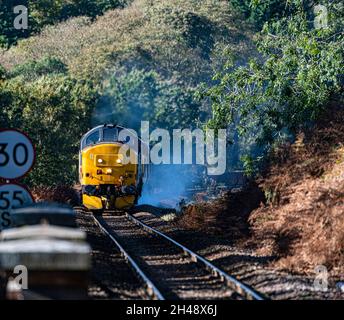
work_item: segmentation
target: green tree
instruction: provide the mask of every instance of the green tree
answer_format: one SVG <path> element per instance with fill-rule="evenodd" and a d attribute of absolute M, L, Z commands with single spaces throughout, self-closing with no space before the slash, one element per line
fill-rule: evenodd
<path fill-rule="evenodd" d="M 243 15 L 245 19 L 253 25 L 260 30 L 264 24 L 264 23 L 273 19 L 277 20 L 285 14 L 289 12 L 290 7 L 286 6 L 287 1 L 285 0 L 230 0 L 230 2 L 234 9 Z"/>
<path fill-rule="evenodd" d="M 215 84 L 210 88 L 204 87 L 200 92 L 201 97 L 208 97 L 212 103 L 213 117 L 209 122 L 208 126 L 219 128 L 234 124 L 241 136 L 255 135 L 254 142 L 268 147 L 289 132 L 296 132 L 320 116 L 330 98 L 340 93 L 343 83 L 343 6 L 338 2 L 329 2 L 325 4 L 328 11 L 328 25 L 322 28 L 315 28 L 313 23 L 309 23 L 307 11 L 300 1 L 296 0 L 291 2 L 296 12 L 290 16 L 265 25 L 257 44 L 261 57 L 252 60 L 245 66 L 236 66 L 230 54 L 226 51 L 227 62 L 223 71 L 218 73 L 214 77 Z"/>
<path fill-rule="evenodd" d="M 15 78 L 2 83 L 0 89 L 0 105 L 2 112 L 0 119 L 0 126 L 19 128 L 28 134 L 34 142 L 37 154 L 37 159 L 34 169 L 25 180 L 30 185 L 40 185 L 73 184 L 77 178 L 77 157 L 80 138 L 90 125 L 91 112 L 96 104 L 97 94 L 89 82 L 76 80 L 64 75 L 51 75 L 43 76 L 36 80 L 28 83 L 21 78 Z"/>

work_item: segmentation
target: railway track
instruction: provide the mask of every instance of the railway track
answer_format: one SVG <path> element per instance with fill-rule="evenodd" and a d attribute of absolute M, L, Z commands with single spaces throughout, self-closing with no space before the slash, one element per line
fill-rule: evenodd
<path fill-rule="evenodd" d="M 87 239 L 92 248 L 91 259 L 92 257 L 92 266 L 90 274 L 90 281 L 88 291 L 88 297 L 93 300 L 103 299 L 112 300 L 140 300 L 153 299 L 148 295 L 148 291 L 145 287 L 145 283 L 137 276 L 120 251 L 110 238 L 100 229 L 91 212 L 85 210 L 81 207 L 74 207 L 77 214 L 77 222 L 80 228 L 87 233 Z"/>
<path fill-rule="evenodd" d="M 102 232 L 106 234 L 116 246 L 127 261 L 133 269 L 141 279 L 146 285 L 147 292 L 150 297 L 154 299 L 161 300 L 165 300 L 164 296 L 161 293 L 154 284 L 146 275 L 141 269 L 135 261 L 119 242 L 116 239 L 103 225 L 95 216 L 94 218 L 96 223 L 102 231 Z"/>
<path fill-rule="evenodd" d="M 152 299 L 162 300 L 167 299 L 236 299 L 262 300 L 264 297 L 230 275 L 226 273 L 204 258 L 158 230 L 154 229 L 127 212 L 122 213 L 109 211 L 105 211 L 102 215 L 93 215 L 95 222 L 100 229 L 102 233 L 106 235 L 120 252 L 132 269 L 145 285 L 148 296 Z"/>

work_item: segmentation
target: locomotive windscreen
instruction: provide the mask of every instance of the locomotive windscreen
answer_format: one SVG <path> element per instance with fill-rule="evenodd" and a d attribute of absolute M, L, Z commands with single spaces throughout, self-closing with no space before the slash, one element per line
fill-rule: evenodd
<path fill-rule="evenodd" d="M 102 141 L 107 142 L 111 142 L 118 141 L 118 129 L 116 128 L 104 128 L 103 131 L 103 137 Z"/>
<path fill-rule="evenodd" d="M 104 142 L 118 142 L 119 129 L 114 126 L 110 125 L 108 126 L 99 126 L 91 130 L 82 138 L 81 143 L 81 150 L 88 146 Z"/>
<path fill-rule="evenodd" d="M 86 145 L 89 145 L 94 144 L 98 142 L 99 142 L 100 138 L 100 136 L 99 131 L 95 131 L 86 138 Z"/>

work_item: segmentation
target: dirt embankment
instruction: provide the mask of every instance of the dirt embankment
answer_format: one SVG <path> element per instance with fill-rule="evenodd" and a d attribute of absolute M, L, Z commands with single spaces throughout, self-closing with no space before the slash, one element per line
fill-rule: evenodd
<path fill-rule="evenodd" d="M 333 275 L 343 276 L 344 272 L 344 110 L 332 108 L 322 121 L 317 124 L 313 130 L 298 135 L 295 143 L 283 146 L 272 155 L 272 165 L 260 185 L 265 192 L 268 204 L 252 212 L 249 219 L 254 238 L 261 241 L 261 251 L 276 253 L 281 258 L 274 264 L 280 268 L 302 272 L 313 272 L 316 265 L 325 265 Z"/>
<path fill-rule="evenodd" d="M 286 144 L 282 146 L 272 154 L 269 168 L 257 182 L 263 195 L 252 185 L 243 192 L 235 194 L 228 193 L 219 199 L 209 202 L 202 202 L 185 208 L 183 217 L 177 222 L 182 226 L 207 232 L 233 237 L 237 244 L 252 248 L 263 255 L 271 255 L 277 258 L 272 263 L 273 267 L 290 271 L 310 274 L 314 274 L 315 267 L 319 265 L 326 266 L 331 275 L 340 278 L 344 273 L 344 111 L 337 106 L 329 108 L 328 113 L 311 130 L 299 134 L 294 143 Z"/>
<path fill-rule="evenodd" d="M 199 197 L 193 204 L 185 206 L 182 210 L 182 214 L 176 223 L 181 227 L 186 227 L 187 229 L 200 231 L 229 238 L 233 240 L 246 239 L 250 232 L 248 221 L 249 216 L 253 209 L 257 208 L 264 199 L 264 194 L 258 187 L 256 183 L 252 182 L 243 190 L 238 189 L 224 192 L 216 199 L 209 201 L 202 201 Z"/>

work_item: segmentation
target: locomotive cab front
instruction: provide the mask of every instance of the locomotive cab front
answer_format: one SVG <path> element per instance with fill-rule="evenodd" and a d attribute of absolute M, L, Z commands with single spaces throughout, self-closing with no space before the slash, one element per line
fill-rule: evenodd
<path fill-rule="evenodd" d="M 134 151 L 137 161 L 123 161 L 125 156 L 122 152 L 123 141 L 119 141 L 119 132 L 126 129 L 122 127 L 113 125 L 105 125 L 94 128 L 87 133 L 82 137 L 79 159 L 79 167 L 80 181 L 82 188 L 82 202 L 84 206 L 91 210 L 118 209 L 126 209 L 135 205 L 141 193 L 144 175 L 144 167 L 140 163 L 140 156 L 138 150 Z"/>

